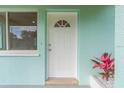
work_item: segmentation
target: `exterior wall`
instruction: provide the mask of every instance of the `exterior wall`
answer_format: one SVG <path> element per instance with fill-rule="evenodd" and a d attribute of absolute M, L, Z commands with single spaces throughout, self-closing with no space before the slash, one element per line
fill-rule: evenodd
<path fill-rule="evenodd" d="M 22 57 L 24 56 L 16 57 L 11 57 L 7 56 L 3 57 L 1 55 L 0 60 L 0 85 L 44 85 L 45 75 L 45 23 L 44 25 L 45 21 L 44 16 L 46 15 L 41 14 L 41 10 L 37 7 L 26 7 L 25 9 L 25 6 L 14 6 L 16 7 L 10 6 L 3 8 L 3 6 L 0 6 L 0 11 L 38 11 L 38 26 L 39 24 L 38 33 L 38 44 L 37 42 L 38 49 L 40 56 L 34 57 Z"/>
<path fill-rule="evenodd" d="M 124 23 L 124 6 L 116 6 L 115 9 L 115 55 L 116 59 L 115 64 L 115 70 L 116 68 L 115 73 L 115 87 L 122 87 L 123 89 L 124 85 L 124 82 L 123 84 L 124 80 L 124 64 L 123 66 L 124 63 L 124 59 L 123 61 L 124 56 L 124 52 L 121 51 L 124 51 L 124 35 L 123 37 L 124 33 L 124 25 L 123 27 Z"/>
<path fill-rule="evenodd" d="M 79 72 L 79 76 L 80 84 L 89 84 L 89 75 L 94 74 L 92 75 L 97 75 L 98 71 L 97 73 L 98 70 L 93 70 L 92 67 L 92 63 L 90 59 L 91 59 L 95 56 L 96 57 L 100 57 L 102 53 L 107 52 L 112 53 L 114 55 L 114 21 L 114 6 L 85 6 L 81 8 L 80 17 L 80 29 L 78 35 L 78 50 Z"/>
<path fill-rule="evenodd" d="M 45 23 L 46 18 L 45 14 L 47 10 L 52 9 L 56 11 L 58 9 L 62 9 L 60 10 L 66 11 L 66 9 L 70 9 L 70 10 L 74 9 L 78 9 L 79 11 L 79 17 L 78 44 L 78 76 L 80 83 L 80 85 L 89 85 L 89 76 L 92 74 L 96 74 L 96 70 L 92 71 L 92 62 L 89 60 L 94 56 L 98 57 L 104 52 L 109 52 L 113 54 L 114 54 L 114 6 L 0 6 L 0 11 L 10 11 L 14 10 L 17 11 L 22 9 L 23 10 L 37 10 L 39 14 L 38 43 L 38 48 L 40 55 L 41 56 L 35 57 L 0 57 L 0 85 L 44 85 L 46 69 L 45 68 L 46 61 L 45 60 L 45 53 L 45 34 L 46 30 Z"/>

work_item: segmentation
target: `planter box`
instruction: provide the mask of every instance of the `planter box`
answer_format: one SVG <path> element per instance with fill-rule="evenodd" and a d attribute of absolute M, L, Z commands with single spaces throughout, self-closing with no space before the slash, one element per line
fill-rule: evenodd
<path fill-rule="evenodd" d="M 113 88 L 114 83 L 114 79 L 113 78 L 109 78 L 109 80 L 107 81 L 103 79 L 99 76 L 90 76 L 90 84 L 91 88 Z"/>

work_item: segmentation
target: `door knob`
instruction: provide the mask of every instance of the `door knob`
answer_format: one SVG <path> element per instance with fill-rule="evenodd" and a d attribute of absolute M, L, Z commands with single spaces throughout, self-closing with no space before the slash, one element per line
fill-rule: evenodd
<path fill-rule="evenodd" d="M 49 46 L 51 46 L 50 42 L 48 45 Z"/>
<path fill-rule="evenodd" d="M 50 51 L 52 51 L 52 49 L 47 49 Z"/>

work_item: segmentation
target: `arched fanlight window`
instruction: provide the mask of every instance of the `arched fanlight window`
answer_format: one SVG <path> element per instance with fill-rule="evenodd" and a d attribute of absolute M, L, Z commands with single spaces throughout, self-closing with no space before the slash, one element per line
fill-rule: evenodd
<path fill-rule="evenodd" d="M 59 20 L 59 22 L 58 20 L 54 26 L 55 27 L 71 27 L 69 23 L 65 20 Z"/>

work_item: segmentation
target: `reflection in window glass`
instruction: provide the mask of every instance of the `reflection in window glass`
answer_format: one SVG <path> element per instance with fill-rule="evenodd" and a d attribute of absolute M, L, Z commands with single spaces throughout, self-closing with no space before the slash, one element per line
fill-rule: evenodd
<path fill-rule="evenodd" d="M 0 12 L 0 51 L 2 49 L 3 51 L 6 47 L 6 38 L 5 40 L 6 36 L 5 38 L 6 32 L 6 13 L 4 13 Z"/>
<path fill-rule="evenodd" d="M 9 24 L 9 49 L 14 50 L 36 50 L 37 48 L 37 13 L 33 13 L 35 12 L 31 13 L 10 13 L 8 14 Z"/>

